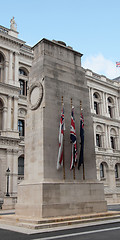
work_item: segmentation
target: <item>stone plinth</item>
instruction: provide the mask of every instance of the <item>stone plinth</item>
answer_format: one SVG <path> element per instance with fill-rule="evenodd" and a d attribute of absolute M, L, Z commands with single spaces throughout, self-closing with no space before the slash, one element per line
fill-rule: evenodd
<path fill-rule="evenodd" d="M 33 183 L 31 184 L 27 183 L 19 187 L 19 196 L 16 212 L 17 215 L 28 216 L 35 218 L 43 218 L 50 217 L 65 216 L 90 213 L 99 212 L 106 212 L 106 202 L 104 201 L 103 190 L 103 184 L 96 182 L 59 182 L 53 183 L 47 182 L 45 183 Z"/>
<path fill-rule="evenodd" d="M 4 197 L 4 202 L 2 206 L 2 209 L 5 210 L 15 209 L 15 206 L 17 198 L 15 197 Z"/>

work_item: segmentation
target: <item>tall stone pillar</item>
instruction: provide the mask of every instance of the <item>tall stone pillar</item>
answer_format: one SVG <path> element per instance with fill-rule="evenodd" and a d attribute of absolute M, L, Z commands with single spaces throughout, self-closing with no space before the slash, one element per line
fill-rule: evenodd
<path fill-rule="evenodd" d="M 13 53 L 14 52 L 10 51 L 9 62 L 9 83 L 12 83 L 13 81 L 13 71 L 12 67 L 13 63 Z"/>
<path fill-rule="evenodd" d="M 18 129 L 18 97 L 14 96 L 14 109 L 13 113 L 14 111 L 13 120 L 13 127 L 14 131 L 17 131 Z"/>
<path fill-rule="evenodd" d="M 10 172 L 9 183 L 9 192 L 11 195 L 12 191 L 12 179 L 13 165 L 12 159 L 13 157 L 13 153 L 12 149 L 7 149 L 7 167 L 6 171 L 9 167 Z M 6 179 L 6 193 L 7 191 L 7 177 Z"/>
<path fill-rule="evenodd" d="M 12 196 L 16 196 L 17 195 L 17 191 L 18 179 L 18 151 L 19 150 L 15 149 L 13 151 L 13 165 L 12 180 Z"/>
<path fill-rule="evenodd" d="M 5 73 L 5 80 L 4 78 L 5 83 L 8 83 L 8 67 L 9 65 L 7 60 L 5 63 L 5 71 L 4 69 Z"/>
<path fill-rule="evenodd" d="M 7 128 L 7 107 L 4 107 L 3 110 L 3 130 L 5 131 Z"/>
<path fill-rule="evenodd" d="M 12 98 L 9 94 L 8 99 L 8 117 L 7 126 L 8 130 L 11 130 L 11 106 L 12 102 Z"/>
<path fill-rule="evenodd" d="M 96 179 L 96 165 L 94 147 L 93 124 L 90 111 L 89 98 L 89 91 L 87 87 L 87 81 L 85 77 L 85 71 L 81 66 L 81 60 L 82 54 L 75 51 L 68 47 L 66 47 L 59 43 L 58 43 L 44 39 L 34 46 L 34 59 L 30 75 L 28 102 L 28 109 L 26 123 L 25 154 L 25 172 L 24 181 L 18 185 L 18 199 L 16 207 L 16 214 L 34 218 L 62 216 L 72 215 L 84 213 L 97 212 L 106 211 L 106 203 L 104 199 L 104 186 Z M 71 148 L 70 137 L 71 107 L 71 98 L 74 106 L 75 122 L 77 138 L 78 157 L 79 155 L 80 127 L 80 101 L 82 101 L 83 112 L 85 125 L 84 163 L 85 165 L 85 177 L 87 181 L 82 181 L 81 177 L 82 173 L 82 170 L 75 169 L 75 177 L 73 177 L 73 171 L 70 171 Z M 59 146 L 58 137 L 59 139 L 59 129 L 61 110 L 61 101 L 63 95 L 65 114 L 65 126 L 66 128 L 64 138 L 65 179 L 63 179 L 63 168 L 57 170 L 57 158 Z"/>
<path fill-rule="evenodd" d="M 108 131 L 107 124 L 105 124 L 105 144 L 107 146 L 105 146 L 107 150 L 109 148 L 108 141 Z"/>
<path fill-rule="evenodd" d="M 19 61 L 18 63 L 19 58 L 19 54 L 17 53 L 15 53 L 15 65 L 14 72 L 15 80 L 14 78 L 15 82 L 15 85 L 19 87 L 18 75 L 19 73 Z"/>

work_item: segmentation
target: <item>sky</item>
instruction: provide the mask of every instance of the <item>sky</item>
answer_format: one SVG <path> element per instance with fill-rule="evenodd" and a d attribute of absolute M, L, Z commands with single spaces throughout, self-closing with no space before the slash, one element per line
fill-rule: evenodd
<path fill-rule="evenodd" d="M 46 38 L 50 40 L 55 40 L 64 41 L 67 46 L 71 46 L 75 50 L 83 54 L 82 61 L 82 67 L 90 69 L 94 72 L 99 74 L 104 75 L 108 78 L 112 79 L 116 77 L 120 76 L 120 68 L 116 68 L 116 62 L 120 60 L 120 48 L 118 43 L 120 38 L 119 22 L 120 14 L 120 0 L 17 0 L 0 0 L 0 25 L 10 29 L 10 20 L 14 15 L 17 25 L 17 29 L 19 33 L 19 38 L 25 41 L 27 45 L 33 46 L 40 40 L 43 38 Z"/>

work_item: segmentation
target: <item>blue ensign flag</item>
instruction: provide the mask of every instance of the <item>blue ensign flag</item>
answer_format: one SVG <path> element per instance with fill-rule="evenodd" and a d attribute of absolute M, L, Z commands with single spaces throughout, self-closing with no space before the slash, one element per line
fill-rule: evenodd
<path fill-rule="evenodd" d="M 80 134 L 81 144 L 80 142 L 81 145 L 79 158 L 78 167 L 78 171 L 80 168 L 81 164 L 85 163 L 84 162 L 84 120 L 83 115 L 81 112 L 80 119 Z"/>

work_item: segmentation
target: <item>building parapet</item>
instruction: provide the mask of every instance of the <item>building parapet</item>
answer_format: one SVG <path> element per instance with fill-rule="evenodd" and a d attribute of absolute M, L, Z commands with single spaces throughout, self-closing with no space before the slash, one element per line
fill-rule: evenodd
<path fill-rule="evenodd" d="M 84 74 L 88 77 L 91 77 L 97 80 L 100 80 L 101 82 L 105 82 L 113 85 L 117 87 L 120 87 L 120 82 L 113 79 L 113 80 L 110 79 L 103 75 L 100 75 L 91 71 L 90 69 L 86 69 L 86 73 Z"/>
<path fill-rule="evenodd" d="M 0 25 L 0 32 L 2 32 L 8 34 L 9 30 L 9 29 L 4 27 Z"/>

